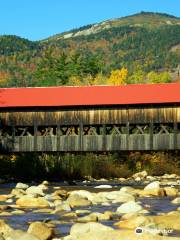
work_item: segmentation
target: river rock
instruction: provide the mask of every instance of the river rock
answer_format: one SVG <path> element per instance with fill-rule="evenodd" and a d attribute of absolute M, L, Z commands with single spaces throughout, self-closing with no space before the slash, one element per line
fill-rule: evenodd
<path fill-rule="evenodd" d="M 94 195 L 90 192 L 86 190 L 77 190 L 79 191 L 76 190 L 71 192 L 70 191 L 70 196 L 74 195 L 78 195 L 82 198 L 88 199 L 88 200 L 92 201 L 94 197 Z"/>
<path fill-rule="evenodd" d="M 94 188 L 101 189 L 109 189 L 113 187 L 110 185 L 97 185 L 99 186 L 95 186 Z"/>
<path fill-rule="evenodd" d="M 74 212 L 66 212 L 62 214 L 61 214 L 60 218 L 65 219 L 66 218 L 67 219 L 68 218 L 72 220 L 73 219 L 77 218 L 77 214 Z"/>
<path fill-rule="evenodd" d="M 68 192 L 64 190 L 60 189 L 58 190 L 56 190 L 53 194 L 54 196 L 58 196 L 62 198 L 62 199 L 66 199 L 68 196 Z"/>
<path fill-rule="evenodd" d="M 160 189 L 160 182 L 159 181 L 156 181 L 152 182 L 145 187 L 144 190 L 158 189 Z"/>
<path fill-rule="evenodd" d="M 72 196 L 68 197 L 67 202 L 70 206 L 71 208 L 83 206 L 89 206 L 93 203 L 87 199 L 83 198 L 78 195 L 70 195 Z"/>
<path fill-rule="evenodd" d="M 19 188 L 15 189 L 17 188 L 13 189 L 11 192 L 11 193 L 15 198 L 19 198 L 25 195 L 26 195 L 26 194 L 25 190 L 21 189 L 17 189 Z"/>
<path fill-rule="evenodd" d="M 31 223 L 28 229 L 28 233 L 29 233 L 37 237 L 38 239 L 43 240 L 47 240 L 52 238 L 54 233 L 52 229 L 47 227 L 48 226 L 44 223 L 40 222 L 35 222 Z"/>
<path fill-rule="evenodd" d="M 167 196 L 177 196 L 178 194 L 178 189 L 177 189 L 173 187 L 165 187 L 164 190 Z"/>
<path fill-rule="evenodd" d="M 109 192 L 99 192 L 93 195 L 92 203 L 95 204 L 103 203 L 108 202 L 107 198 L 106 197 L 108 193 Z"/>
<path fill-rule="evenodd" d="M 11 214 L 16 215 L 21 215 L 25 214 L 25 211 L 21 210 L 15 210 L 11 212 Z"/>
<path fill-rule="evenodd" d="M 14 230 L 9 233 L 5 235 L 5 240 L 38 240 L 40 239 L 35 236 L 26 232 L 19 230 Z"/>
<path fill-rule="evenodd" d="M 62 204 L 64 202 L 61 200 L 56 200 L 55 199 L 54 204 L 55 207 Z"/>
<path fill-rule="evenodd" d="M 28 208 L 46 208 L 50 206 L 47 200 L 46 200 L 42 197 L 35 198 L 33 197 L 28 196 L 24 196 L 22 197 L 16 201 L 16 203 L 19 207 Z"/>
<path fill-rule="evenodd" d="M 62 202 L 61 204 L 57 205 L 55 210 L 54 213 L 57 213 L 63 211 L 71 211 L 71 208 L 68 202 Z"/>
<path fill-rule="evenodd" d="M 116 212 L 120 214 L 123 213 L 133 213 L 142 211 L 143 209 L 141 205 L 133 201 L 128 201 L 130 202 L 124 203 L 119 207 L 118 207 Z"/>
<path fill-rule="evenodd" d="M 147 185 L 144 189 L 145 190 L 141 192 L 141 195 L 145 195 L 160 196 L 165 196 L 166 194 L 165 190 L 161 188 L 160 187 L 160 182 L 158 181 L 154 181 L 156 182 L 153 182 Z"/>
<path fill-rule="evenodd" d="M 11 196 L 9 195 L 0 195 L 0 202 L 4 202 L 8 200 Z"/>
<path fill-rule="evenodd" d="M 53 201 L 60 200 L 61 202 L 61 197 L 57 195 L 51 194 L 46 194 L 44 197 L 45 199 L 49 201 Z"/>
<path fill-rule="evenodd" d="M 35 213 L 47 213 L 51 214 L 52 213 L 52 209 L 46 208 L 48 209 L 44 208 L 42 209 L 37 209 L 32 212 Z"/>
<path fill-rule="evenodd" d="M 152 219 L 147 217 L 148 216 L 137 215 L 137 214 L 133 216 L 128 219 L 124 220 L 114 224 L 116 226 L 119 228 L 121 228 L 136 229 L 137 227 L 148 226 L 154 224 Z"/>
<path fill-rule="evenodd" d="M 15 189 L 21 189 L 25 190 L 30 187 L 26 184 L 22 183 L 18 182 L 20 183 L 17 183 Z"/>
<path fill-rule="evenodd" d="M 0 215 L 1 216 L 11 216 L 13 215 L 9 212 L 3 211 L 5 212 L 1 212 Z"/>
<path fill-rule="evenodd" d="M 4 202 L 9 203 L 13 203 L 13 199 L 11 198 L 9 199 L 8 199 Z"/>
<path fill-rule="evenodd" d="M 48 186 L 50 183 L 46 180 L 45 180 L 40 184 Z"/>
<path fill-rule="evenodd" d="M 132 195 L 128 193 L 119 191 L 115 191 L 107 193 L 106 198 L 109 200 L 113 201 L 113 203 L 120 202 L 122 202 L 135 201 L 135 197 Z"/>
<path fill-rule="evenodd" d="M 156 179 L 157 178 L 153 176 L 149 176 L 149 175 L 145 178 L 150 181 L 155 181 Z"/>
<path fill-rule="evenodd" d="M 90 214 L 89 215 L 77 218 L 76 221 L 81 223 L 96 222 L 98 221 L 98 217 L 96 216 L 97 215 L 92 213 Z"/>
<path fill-rule="evenodd" d="M 139 194 L 142 196 L 150 196 L 148 195 L 154 196 L 158 196 L 162 197 L 166 196 L 166 193 L 164 189 L 162 188 L 158 189 L 155 188 L 153 189 L 146 190 L 140 191 L 139 190 Z"/>
<path fill-rule="evenodd" d="M 178 231 L 180 231 L 180 212 L 176 211 L 175 211 L 170 214 L 168 214 L 160 216 L 154 216 L 152 217 L 154 222 L 161 228 L 164 229 L 172 229 Z"/>
<path fill-rule="evenodd" d="M 104 213 L 94 212 L 90 214 L 89 215 L 81 217 L 76 219 L 77 222 L 83 222 L 81 223 L 90 222 L 105 221 L 110 220 L 112 215 L 113 214 L 111 214 L 107 212 L 106 214 L 106 212 Z"/>
<path fill-rule="evenodd" d="M 175 178 L 179 178 L 180 177 L 175 174 L 164 174 L 162 177 L 162 178 L 171 179 Z"/>
<path fill-rule="evenodd" d="M 45 195 L 43 191 L 42 187 L 38 186 L 33 186 L 29 187 L 27 190 L 26 188 L 26 193 L 27 195 L 38 196 L 45 196 Z"/>
<path fill-rule="evenodd" d="M 4 220 L 0 220 L 0 234 L 4 234 L 3 235 L 10 233 L 12 230 L 13 232 L 13 228 L 12 228 L 7 224 L 6 223 Z"/>
<path fill-rule="evenodd" d="M 76 210 L 75 212 L 77 215 L 78 216 L 86 214 L 89 214 L 90 212 L 90 210 L 80 209 Z"/>
<path fill-rule="evenodd" d="M 148 175 L 147 171 L 143 171 L 136 173 L 132 175 L 132 178 L 136 179 L 139 178 L 140 180 L 145 179 Z"/>
<path fill-rule="evenodd" d="M 134 195 L 136 195 L 136 189 L 132 188 L 134 187 L 127 186 L 125 186 L 121 188 L 120 191 L 120 192 L 127 193 Z"/>
<path fill-rule="evenodd" d="M 99 223 L 91 222 L 83 224 L 80 223 L 77 223 L 72 226 L 70 231 L 70 235 L 72 235 L 72 236 L 86 233 L 97 232 L 104 232 L 111 231 L 112 229 L 112 228 Z"/>
<path fill-rule="evenodd" d="M 0 240 L 5 240 L 2 234 L 0 232 Z"/>
<path fill-rule="evenodd" d="M 178 197 L 176 198 L 171 202 L 174 204 L 180 204 L 180 197 Z"/>
<path fill-rule="evenodd" d="M 40 188 L 42 191 L 47 190 L 48 190 L 48 185 L 41 184 L 36 187 Z"/>
<path fill-rule="evenodd" d="M 11 209 L 11 207 L 7 205 L 0 205 L 0 212 L 3 211 L 10 209 Z"/>
<path fill-rule="evenodd" d="M 74 224 L 71 229 L 70 234 L 70 235 L 62 239 L 65 240 L 179 240 L 179 238 L 173 237 L 168 237 L 151 234 L 144 232 L 141 235 L 135 234 L 134 230 L 115 230 L 109 227 L 96 223 L 87 223 L 85 224 L 78 224 L 80 225 Z"/>

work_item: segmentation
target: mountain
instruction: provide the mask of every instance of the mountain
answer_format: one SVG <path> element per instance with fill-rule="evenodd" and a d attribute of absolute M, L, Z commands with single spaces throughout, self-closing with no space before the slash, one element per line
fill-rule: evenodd
<path fill-rule="evenodd" d="M 5 36 L 0 36 L 0 54 L 3 55 L 10 55 L 17 52 L 21 52 L 34 50 L 39 48 L 39 44 L 36 42 L 30 41 L 27 39 L 22 38 L 17 36 L 9 35 L 3 35 Z"/>
<path fill-rule="evenodd" d="M 144 12 L 140 12 L 142 13 L 135 14 L 127 17 L 119 18 L 114 19 L 101 22 L 101 23 L 84 26 L 80 28 L 69 31 L 64 33 L 58 34 L 54 36 L 47 39 L 47 41 L 56 41 L 60 39 L 65 39 L 80 36 L 85 36 L 98 33 L 104 30 L 116 27 L 123 26 L 140 27 L 147 28 L 151 29 L 169 25 L 180 25 L 180 18 L 167 14 L 158 13 Z"/>
<path fill-rule="evenodd" d="M 108 20 L 100 23 L 88 25 L 77 29 L 55 35 L 44 40 L 35 42 L 15 36 L 0 36 L 0 86 L 4 86 L 8 87 L 15 86 L 30 86 L 84 84 L 103 84 L 110 75 L 112 71 L 124 68 L 128 71 L 127 82 L 132 83 L 141 83 L 153 78 L 158 80 L 162 74 L 161 81 L 166 81 L 175 80 L 178 76 L 178 66 L 180 62 L 180 18 L 166 14 L 141 12 L 141 13 L 126 17 Z"/>

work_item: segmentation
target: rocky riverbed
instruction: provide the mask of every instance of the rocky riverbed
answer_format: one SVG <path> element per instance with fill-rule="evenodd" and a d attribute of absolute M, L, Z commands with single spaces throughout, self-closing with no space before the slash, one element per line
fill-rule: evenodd
<path fill-rule="evenodd" d="M 113 179 L 112 181 L 104 179 L 98 180 L 92 179 L 81 182 L 73 182 L 73 186 L 67 183 L 50 183 L 45 181 L 40 184 L 26 184 L 22 183 L 14 184 L 0 184 L 0 240 L 80 240 L 134 240 L 138 239 L 147 240 L 172 240 L 180 239 L 180 177 L 174 174 L 157 177 L 148 176 L 146 172 L 140 172 L 127 179 Z"/>

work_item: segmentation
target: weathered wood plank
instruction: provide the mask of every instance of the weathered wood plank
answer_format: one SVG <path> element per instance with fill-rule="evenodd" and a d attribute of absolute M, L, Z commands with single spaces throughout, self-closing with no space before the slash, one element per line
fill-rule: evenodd
<path fill-rule="evenodd" d="M 56 109 L 32 110 L 23 111 L 17 110 L 7 110 L 3 112 L 0 112 L 0 117 L 4 125 L 12 126 L 12 121 L 15 125 L 24 126 L 33 126 L 34 118 L 36 118 L 37 124 L 40 126 L 48 126 L 60 124 L 62 125 L 77 124 L 81 122 L 86 125 L 91 124 L 126 124 L 127 121 L 134 124 L 139 123 L 148 123 L 152 121 L 155 123 L 167 123 L 171 122 L 172 124 L 175 120 L 180 123 L 180 107 L 175 105 L 170 106 L 144 106 L 128 107 L 130 106 L 123 107 L 119 106 L 109 107 L 105 107 L 87 108 L 81 109 L 77 108 L 71 109 Z"/>

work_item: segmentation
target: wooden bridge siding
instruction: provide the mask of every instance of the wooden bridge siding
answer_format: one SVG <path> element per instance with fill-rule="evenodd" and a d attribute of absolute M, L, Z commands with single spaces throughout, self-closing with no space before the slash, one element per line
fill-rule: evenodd
<path fill-rule="evenodd" d="M 163 150 L 165 149 L 172 150 L 177 148 L 174 146 L 174 134 L 163 134 L 159 135 L 157 134 L 153 136 L 153 150 Z"/>
<path fill-rule="evenodd" d="M 35 144 L 35 138 L 31 136 L 18 137 L 5 139 L 2 140 L 2 150 L 6 148 L 10 152 L 29 152 L 36 151 L 40 152 L 47 151 L 51 152 L 58 151 L 93 151 L 115 151 L 132 150 L 136 151 L 141 150 L 141 151 L 148 150 L 167 150 L 180 149 L 180 134 L 177 134 L 177 145 L 175 148 L 174 141 L 174 134 L 161 134 L 163 135 L 155 134 L 153 136 L 153 148 L 151 148 L 150 139 L 150 134 L 133 134 L 131 135 L 123 134 L 120 136 L 102 136 L 104 135 L 96 136 L 82 136 L 82 144 L 78 144 L 80 143 L 81 136 L 60 136 L 62 137 L 54 136 L 47 136 L 45 137 L 41 136 L 37 136 L 37 147 Z"/>
<path fill-rule="evenodd" d="M 150 134 L 132 134 L 134 135 L 129 135 L 128 144 L 127 150 L 135 150 L 133 149 L 139 150 L 143 149 L 144 150 L 151 150 L 150 141 Z"/>
<path fill-rule="evenodd" d="M 134 108 L 130 107 L 124 108 L 116 107 L 107 109 L 103 108 L 93 109 L 61 110 L 47 110 L 44 112 L 36 111 L 38 112 L 25 112 L 21 111 L 13 112 L 1 112 L 0 117 L 5 125 L 13 125 L 11 124 L 22 126 L 30 126 L 34 125 L 35 120 L 38 125 L 50 126 L 59 124 L 64 125 L 73 124 L 75 125 L 81 122 L 85 125 L 94 124 L 126 124 L 127 122 L 134 123 L 147 123 L 151 122 L 157 123 L 180 122 L 180 107 L 173 106 L 171 107 L 138 107 Z"/>
<path fill-rule="evenodd" d="M 180 134 L 177 134 L 177 149 L 180 149 Z"/>

